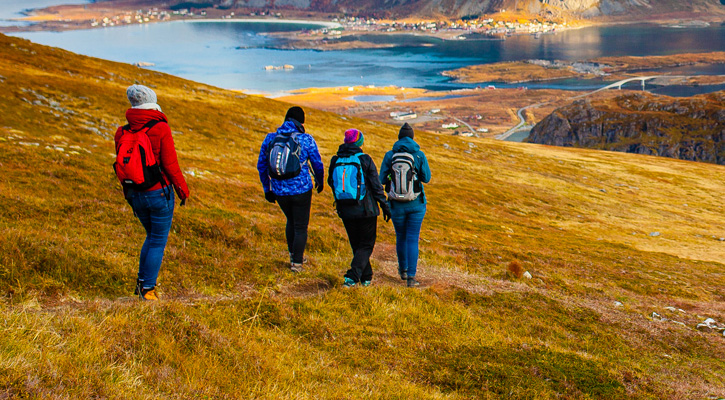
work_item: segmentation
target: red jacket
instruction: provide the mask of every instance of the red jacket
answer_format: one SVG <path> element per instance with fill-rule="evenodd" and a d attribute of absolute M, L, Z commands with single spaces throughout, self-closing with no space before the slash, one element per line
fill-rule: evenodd
<path fill-rule="evenodd" d="M 165 181 L 173 185 L 178 196 L 182 200 L 189 197 L 189 189 L 179 166 L 173 139 L 169 125 L 166 116 L 161 111 L 136 109 L 130 108 L 126 113 L 126 118 L 129 123 L 131 130 L 138 131 L 149 121 L 156 120 L 162 121 L 152 127 L 147 133 L 150 140 L 154 155 L 162 167 L 162 171 Z M 119 127 L 115 135 L 116 149 L 123 131 L 122 127 Z M 161 182 L 146 191 L 158 190 L 162 188 Z"/>

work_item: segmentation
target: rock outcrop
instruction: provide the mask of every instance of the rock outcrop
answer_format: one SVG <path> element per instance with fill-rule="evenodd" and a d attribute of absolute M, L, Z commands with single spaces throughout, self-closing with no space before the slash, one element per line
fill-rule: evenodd
<path fill-rule="evenodd" d="M 553 112 L 534 127 L 526 141 L 532 143 L 571 147 L 580 147 L 661 156 L 696 161 L 725 164 L 725 91 L 683 99 L 663 97 L 640 93 L 621 96 L 610 100 L 595 102 L 580 100 Z"/>

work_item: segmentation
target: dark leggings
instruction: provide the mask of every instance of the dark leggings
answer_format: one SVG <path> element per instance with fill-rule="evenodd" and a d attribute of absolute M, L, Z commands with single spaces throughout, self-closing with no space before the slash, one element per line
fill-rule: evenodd
<path fill-rule="evenodd" d="M 350 265 L 350 269 L 346 272 L 345 277 L 349 278 L 356 282 L 367 281 L 372 281 L 373 272 L 370 261 L 370 258 L 374 249 L 376 238 L 377 217 L 367 217 L 356 219 L 343 219 L 343 223 L 348 235 L 349 240 L 353 253 L 353 258 Z"/>
<path fill-rule="evenodd" d="M 299 264 L 303 263 L 303 257 L 306 244 L 311 205 L 312 190 L 302 194 L 289 196 L 277 196 L 277 202 L 285 215 L 287 219 L 286 228 L 286 237 L 288 246 L 288 250 L 292 255 L 292 262 Z"/>

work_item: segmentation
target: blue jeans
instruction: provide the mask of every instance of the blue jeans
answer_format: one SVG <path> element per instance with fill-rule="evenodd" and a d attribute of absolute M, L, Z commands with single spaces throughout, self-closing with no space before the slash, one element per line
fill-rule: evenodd
<path fill-rule="evenodd" d="M 392 219 L 396 234 L 396 248 L 398 260 L 399 273 L 406 272 L 409 277 L 415 277 L 417 270 L 417 264 L 419 252 L 419 237 L 422 224 L 426 211 L 426 207 L 424 203 L 421 207 L 399 208 L 392 207 L 391 211 L 392 215 Z"/>
<path fill-rule="evenodd" d="M 135 192 L 131 194 L 130 203 L 135 213 L 146 231 L 147 235 L 141 250 L 138 275 L 138 279 L 142 282 L 142 288 L 146 289 L 155 287 L 171 226 L 174 208 L 174 190 L 170 187 L 165 189 L 143 192 Z M 165 197 L 170 191 L 170 197 Z"/>

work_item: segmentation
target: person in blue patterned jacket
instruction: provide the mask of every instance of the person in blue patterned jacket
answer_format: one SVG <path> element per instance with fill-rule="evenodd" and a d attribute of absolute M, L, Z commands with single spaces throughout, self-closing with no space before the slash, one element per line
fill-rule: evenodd
<path fill-rule="evenodd" d="M 304 130 L 305 114 L 302 108 L 294 106 L 287 111 L 284 122 L 276 131 L 267 135 L 262 143 L 257 164 L 259 175 L 264 191 L 265 199 L 271 203 L 277 202 L 287 219 L 285 232 L 290 258 L 290 269 L 294 272 L 301 272 L 304 261 L 304 252 L 306 245 L 314 177 L 314 187 L 319 194 L 324 188 L 324 168 L 315 139 Z M 299 145 L 299 160 L 301 164 L 301 171 L 298 175 L 288 179 L 276 179 L 271 177 L 268 159 L 271 144 L 278 135 L 289 136 L 295 134 Z M 310 175 L 308 160 L 313 170 L 313 176 Z"/>

